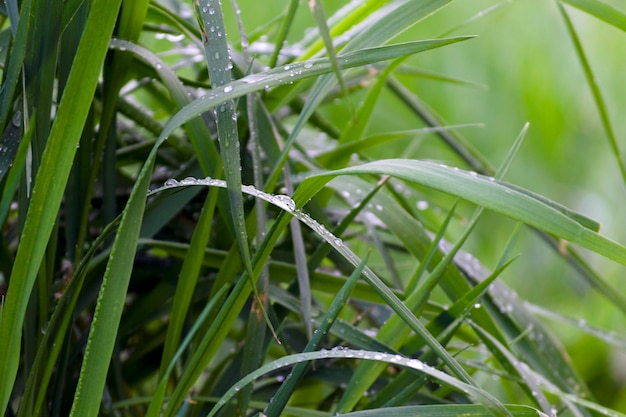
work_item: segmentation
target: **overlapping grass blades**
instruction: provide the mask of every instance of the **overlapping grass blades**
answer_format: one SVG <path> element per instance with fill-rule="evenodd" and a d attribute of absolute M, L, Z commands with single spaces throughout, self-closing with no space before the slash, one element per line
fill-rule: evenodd
<path fill-rule="evenodd" d="M 503 5 L 495 0 L 476 15 L 475 5 L 447 0 L 360 0 L 339 3 L 311 1 L 308 10 L 292 0 L 265 22 L 250 14 L 246 0 L 222 6 L 216 1 L 152 1 L 10 0 L 0 7 L 0 58 L 4 61 L 0 102 L 0 236 L 0 299 L 9 284 L 0 312 L 0 404 L 3 414 L 25 417 L 36 415 L 250 415 L 256 413 L 320 417 L 334 415 L 528 415 L 564 413 L 586 417 L 597 413 L 620 416 L 587 373 L 580 374 L 544 318 L 550 318 L 615 349 L 624 349 L 624 341 L 611 333 L 611 325 L 582 324 L 554 307 L 520 299 L 506 283 L 527 268 L 528 255 L 515 256 L 527 225 L 535 228 L 557 258 L 562 257 L 621 314 L 626 308 L 623 295 L 610 284 L 614 278 L 564 244 L 567 240 L 623 264 L 626 260 L 626 248 L 599 234 L 600 223 L 504 179 L 491 168 L 492 156 L 460 134 L 460 129 L 480 125 L 426 99 L 431 87 L 466 88 L 479 84 L 459 66 L 443 71 L 421 68 L 421 64 L 437 66 L 438 54 L 453 56 L 470 36 L 397 42 L 397 35 L 416 40 L 412 33 L 452 33 Z M 575 30 L 563 13 L 617 161 L 623 170 L 613 126 L 609 123 L 610 101 L 601 96 Z M 599 0 L 561 0 L 556 4 L 575 7 L 624 32 L 624 12 Z M 482 243 L 502 254 L 490 271 L 461 247 L 467 238 L 482 259 Z M 460 8 L 429 21 L 425 19 L 449 4 Z M 427 51 L 435 59 L 408 60 L 411 55 Z M 225 29 L 238 24 L 241 42 Z M 504 246 L 485 240 L 510 236 Z"/>
<path fill-rule="evenodd" d="M 3 308 L 0 336 L 4 341 L 0 347 L 0 369 L 4 376 L 0 384 L 0 409 L 6 410 L 19 363 L 22 326 L 27 303 L 50 235 L 54 226 L 75 151 L 98 79 L 113 29 L 121 0 L 111 2 L 101 1 L 94 2 L 75 61 L 75 69 L 71 74 L 57 113 L 36 179 L 27 219 L 11 276 L 11 282 Z"/>

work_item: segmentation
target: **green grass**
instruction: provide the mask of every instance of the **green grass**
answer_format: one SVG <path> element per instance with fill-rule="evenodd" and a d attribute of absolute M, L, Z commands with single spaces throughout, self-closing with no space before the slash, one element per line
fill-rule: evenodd
<path fill-rule="evenodd" d="M 621 289 L 626 250 L 621 213 L 626 177 L 621 147 L 622 73 L 610 71 L 617 46 L 625 43 L 626 12 L 620 3 L 596 0 L 510 1 L 397 0 L 240 2 L 155 0 L 79 1 L 9 0 L 1 7 L 0 172 L 0 411 L 7 416 L 301 416 L 526 415 L 624 416 L 623 364 L 626 300 Z"/>

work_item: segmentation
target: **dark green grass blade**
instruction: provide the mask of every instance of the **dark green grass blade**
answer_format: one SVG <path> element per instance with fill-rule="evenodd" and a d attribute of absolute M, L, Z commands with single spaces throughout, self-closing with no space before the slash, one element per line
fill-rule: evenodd
<path fill-rule="evenodd" d="M 0 92 L 0 132 L 3 132 L 8 122 L 8 118 L 13 105 L 14 98 L 26 53 L 27 39 L 31 22 L 31 6 L 32 0 L 25 0 L 22 4 L 20 13 L 21 17 L 15 31 L 15 40 L 13 44 L 8 67 L 4 69 L 2 88 Z"/>
<path fill-rule="evenodd" d="M 0 380 L 0 408 L 3 412 L 6 408 L 19 363 L 19 355 L 21 340 L 21 331 L 27 302 L 46 248 L 46 244 L 55 224 L 64 189 L 71 167 L 76 148 L 93 96 L 120 5 L 120 0 L 107 1 L 95 0 L 93 4 L 68 83 L 58 108 L 56 121 L 53 125 L 38 173 L 21 242 L 19 246 L 3 310 L 0 337 L 4 341 L 0 346 L 0 374 L 4 375 Z"/>
<path fill-rule="evenodd" d="M 217 190 L 211 190 L 206 199 L 191 240 L 180 274 L 172 302 L 172 310 L 169 317 L 169 323 L 162 356 L 160 375 L 164 374 L 179 346 L 180 337 L 188 310 L 195 288 L 202 264 L 202 255 L 209 240 L 217 196 Z"/>
<path fill-rule="evenodd" d="M 306 179 L 296 193 L 299 204 L 305 202 L 333 177 L 346 174 L 370 174 L 389 175 L 439 190 L 470 201 L 564 239 L 578 244 L 619 263 L 626 264 L 626 248 L 608 239 L 585 227 L 575 220 L 536 199 L 505 186 L 490 178 L 474 173 L 451 168 L 433 163 L 414 160 L 388 160 L 372 162 L 358 167 L 351 167 L 332 172 L 317 174 Z"/>
<path fill-rule="evenodd" d="M 600 0 L 560 0 L 561 3 L 565 3 L 569 5 L 577 8 L 621 30 L 626 32 L 626 13 L 623 12 Z"/>
<path fill-rule="evenodd" d="M 613 129 L 603 96 L 586 55 L 577 32 L 562 3 L 558 3 L 562 18 L 565 22 L 570 37 L 573 43 L 579 60 L 584 71 L 585 76 L 593 97 L 604 129 L 610 144 L 611 150 L 619 168 L 622 178 L 622 182 L 626 185 L 626 167 L 620 149 L 617 138 Z"/>
<path fill-rule="evenodd" d="M 316 332 L 310 340 L 303 352 L 311 352 L 319 349 L 321 343 L 325 335 L 329 332 L 342 308 L 346 303 L 363 269 L 367 263 L 368 257 L 366 256 L 357 267 L 348 279 L 345 284 L 335 297 Z M 308 363 L 300 363 L 294 367 L 279 389 L 266 409 L 265 414 L 269 417 L 275 417 L 280 415 L 303 375 L 308 367 Z"/>

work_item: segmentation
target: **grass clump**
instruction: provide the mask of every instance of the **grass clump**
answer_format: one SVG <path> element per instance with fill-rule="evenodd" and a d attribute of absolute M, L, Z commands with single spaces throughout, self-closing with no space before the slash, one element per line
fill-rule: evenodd
<path fill-rule="evenodd" d="M 455 119 L 455 102 L 434 110 L 428 96 L 454 87 L 480 92 L 481 81 L 420 65 L 429 60 L 453 59 L 480 42 L 470 30 L 504 15 L 517 6 L 492 2 L 471 6 L 448 0 L 332 3 L 287 1 L 272 15 L 273 2 L 261 10 L 256 2 L 114 0 L 72 1 L 7 0 L 1 12 L 4 67 L 0 97 L 0 193 L 2 306 L 0 324 L 0 408 L 6 416 L 57 415 L 217 416 L 444 415 L 618 415 L 626 409 L 609 365 L 590 377 L 581 358 L 570 359 L 572 335 L 591 337 L 606 350 L 588 353 L 601 361 L 626 343 L 603 324 L 582 322 L 542 298 L 516 295 L 529 289 L 514 277 L 527 277 L 541 261 L 566 266 L 605 304 L 605 314 L 623 315 L 626 305 L 610 270 L 626 263 L 626 250 L 614 233 L 601 233 L 597 220 L 509 180 L 534 126 L 506 120 L 515 130 L 494 155 L 484 151 L 474 132 L 491 125 Z M 624 11 L 596 0 L 555 1 L 553 17 L 565 27 L 563 42 L 573 41 L 572 59 L 579 63 L 608 143 L 607 159 L 623 173 L 617 130 L 611 123 L 611 102 L 603 95 L 572 13 L 598 18 L 602 25 L 623 30 Z M 545 249 L 541 255 L 516 253 L 538 242 Z M 575 330 L 565 333 L 552 323 L 570 323 Z M 578 247 L 614 263 L 591 260 Z M 550 160 L 551 156 L 532 155 L 537 165 Z M 550 288 L 553 275 L 539 277 Z"/>

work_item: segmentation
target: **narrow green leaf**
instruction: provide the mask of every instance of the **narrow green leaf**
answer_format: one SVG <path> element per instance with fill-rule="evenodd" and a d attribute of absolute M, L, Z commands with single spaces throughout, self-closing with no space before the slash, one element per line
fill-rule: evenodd
<path fill-rule="evenodd" d="M 610 144 L 611 150 L 619 168 L 622 176 L 622 182 L 626 185 L 626 167 L 620 150 L 618 141 L 613 129 L 605 102 L 596 78 L 593 72 L 590 64 L 587 58 L 577 32 L 562 3 L 558 3 L 560 12 L 566 24 L 567 29 L 576 51 L 578 57 L 585 74 L 585 76 L 593 97 L 604 129 Z M 601 4 L 596 1 L 593 3 Z"/>
<path fill-rule="evenodd" d="M 3 75 L 2 89 L 0 91 L 0 132 L 3 132 L 8 122 L 8 118 L 13 105 L 14 96 L 16 91 L 26 53 L 27 45 L 27 38 L 30 31 L 31 17 L 31 8 L 32 0 L 26 0 L 22 2 L 19 21 L 17 15 L 13 16 L 17 9 L 9 8 L 12 26 L 15 36 L 8 66 Z M 8 2 L 16 6 L 17 2 Z"/>
<path fill-rule="evenodd" d="M 324 7 L 320 0 L 309 0 L 309 7 L 311 10 L 319 30 L 334 73 L 347 104 L 350 109 L 353 110 L 346 85 L 343 79 L 337 59 L 337 55 L 333 44 L 333 40 L 328 27 Z"/>

